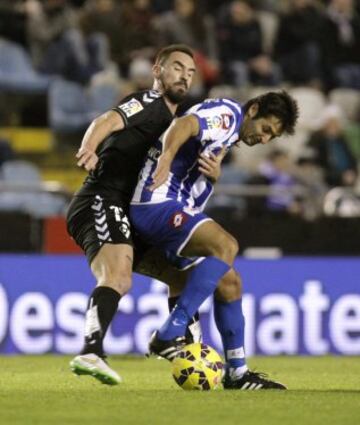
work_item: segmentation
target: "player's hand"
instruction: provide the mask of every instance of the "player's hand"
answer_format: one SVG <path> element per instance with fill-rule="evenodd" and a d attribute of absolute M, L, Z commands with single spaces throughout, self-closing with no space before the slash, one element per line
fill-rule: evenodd
<path fill-rule="evenodd" d="M 171 157 L 165 153 L 159 157 L 159 158 L 157 166 L 152 178 L 152 184 L 147 188 L 151 191 L 153 191 L 159 187 L 164 183 L 165 183 L 167 179 L 169 174 L 172 161 Z"/>
<path fill-rule="evenodd" d="M 200 165 L 198 170 L 213 182 L 215 183 L 219 178 L 221 174 L 221 165 L 222 161 L 226 154 L 226 148 L 227 147 L 223 146 L 220 152 L 216 155 L 210 151 L 210 156 L 206 156 L 203 152 L 199 157 L 198 161 Z"/>
<path fill-rule="evenodd" d="M 84 167 L 86 171 L 91 171 L 95 169 L 98 161 L 98 157 L 95 152 L 87 148 L 81 147 L 78 151 L 76 155 L 78 159 L 77 165 L 80 167 Z"/>

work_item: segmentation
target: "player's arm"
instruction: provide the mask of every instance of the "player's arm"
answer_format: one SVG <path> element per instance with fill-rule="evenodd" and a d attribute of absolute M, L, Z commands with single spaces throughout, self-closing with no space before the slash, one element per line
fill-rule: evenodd
<path fill-rule="evenodd" d="M 83 167 L 88 171 L 94 170 L 98 160 L 96 153 L 96 150 L 100 143 L 113 132 L 122 130 L 125 126 L 124 120 L 120 114 L 115 111 L 109 111 L 94 119 L 85 133 L 80 147 L 76 155 L 78 160 L 77 164 L 79 167 Z"/>
<path fill-rule="evenodd" d="M 163 184 L 167 180 L 171 165 L 174 158 L 180 147 L 190 138 L 198 135 L 200 128 L 198 119 L 193 115 L 188 115 L 183 117 L 176 119 L 171 125 L 164 136 L 164 150 L 159 158 L 157 166 L 153 176 L 153 182 L 149 189 L 154 190 Z"/>

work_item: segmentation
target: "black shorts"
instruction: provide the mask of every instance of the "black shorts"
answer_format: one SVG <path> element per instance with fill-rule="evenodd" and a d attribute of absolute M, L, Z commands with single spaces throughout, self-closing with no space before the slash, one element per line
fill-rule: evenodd
<path fill-rule="evenodd" d="M 90 265 L 104 243 L 117 244 L 126 244 L 134 247 L 132 231 L 128 216 L 128 203 L 123 201 L 121 197 L 111 198 L 99 194 L 94 196 L 75 196 L 70 203 L 67 213 L 67 229 L 69 234 L 82 249 L 85 253 Z"/>

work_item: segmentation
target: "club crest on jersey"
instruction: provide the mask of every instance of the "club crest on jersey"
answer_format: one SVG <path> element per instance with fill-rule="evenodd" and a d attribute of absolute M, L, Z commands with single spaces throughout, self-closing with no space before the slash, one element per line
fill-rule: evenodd
<path fill-rule="evenodd" d="M 143 107 L 141 103 L 137 99 L 133 98 L 118 107 L 124 112 L 127 117 L 130 117 L 143 110 Z"/>
<path fill-rule="evenodd" d="M 182 226 L 188 219 L 187 215 L 183 212 L 181 211 L 177 211 L 179 212 L 175 212 L 171 217 L 169 222 L 172 227 L 177 228 Z"/>
<path fill-rule="evenodd" d="M 219 116 L 213 116 L 211 117 L 207 117 L 206 120 L 207 125 L 208 129 L 218 129 L 222 127 L 222 118 Z"/>

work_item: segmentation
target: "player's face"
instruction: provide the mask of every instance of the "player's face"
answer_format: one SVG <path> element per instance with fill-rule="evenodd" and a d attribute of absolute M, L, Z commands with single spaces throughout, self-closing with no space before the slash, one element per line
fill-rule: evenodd
<path fill-rule="evenodd" d="M 164 63 L 160 67 L 160 71 L 159 78 L 165 95 L 174 103 L 180 103 L 186 96 L 191 86 L 195 71 L 195 65 L 193 59 L 188 55 L 182 52 L 173 52 Z"/>
<path fill-rule="evenodd" d="M 253 115 L 250 110 L 245 119 L 241 128 L 240 138 L 243 142 L 249 146 L 252 146 L 260 144 L 266 144 L 276 137 L 280 137 L 282 133 L 282 124 L 280 120 L 276 117 L 272 115 L 266 117 L 256 118 L 255 112 Z"/>

